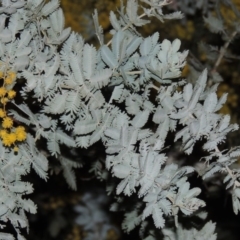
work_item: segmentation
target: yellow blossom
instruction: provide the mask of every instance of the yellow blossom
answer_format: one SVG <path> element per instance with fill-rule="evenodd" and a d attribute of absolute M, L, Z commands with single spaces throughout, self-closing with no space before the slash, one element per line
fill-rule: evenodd
<path fill-rule="evenodd" d="M 4 83 L 8 85 L 12 84 L 13 83 L 13 79 L 9 77 L 8 77 L 4 79 Z"/>
<path fill-rule="evenodd" d="M 8 138 L 8 133 L 7 135 L 3 137 L 2 141 L 5 146 L 10 146 L 11 144 L 11 142 Z"/>
<path fill-rule="evenodd" d="M 2 126 L 4 128 L 11 128 L 13 125 L 13 121 L 10 117 L 6 117 L 3 119 Z"/>
<path fill-rule="evenodd" d="M 10 134 L 6 133 L 3 137 L 2 141 L 5 146 L 10 146 L 15 143 L 16 139 L 16 134 L 14 133 L 8 133 Z"/>
<path fill-rule="evenodd" d="M 5 95 L 7 91 L 4 87 L 0 87 L 0 95 L 1 97 L 5 96 Z"/>
<path fill-rule="evenodd" d="M 1 99 L 1 103 L 5 105 L 9 100 L 9 99 L 5 97 L 6 98 L 3 98 Z"/>
<path fill-rule="evenodd" d="M 5 113 L 4 109 L 0 108 L 0 117 L 2 118 L 6 116 L 6 111 Z"/>
<path fill-rule="evenodd" d="M 11 71 L 8 72 L 8 77 L 12 79 L 13 82 L 16 78 L 16 73 Z"/>
<path fill-rule="evenodd" d="M 0 132 L 0 137 L 2 138 L 6 137 L 7 133 L 8 134 L 6 130 L 5 129 L 1 129 Z"/>
<path fill-rule="evenodd" d="M 16 135 L 18 141 L 24 141 L 26 139 L 27 135 L 25 131 L 25 128 L 21 126 L 20 126 L 18 127 L 17 127 L 15 131 Z"/>
<path fill-rule="evenodd" d="M 14 90 L 10 90 L 8 93 L 8 97 L 11 99 L 12 99 L 16 96 L 16 92 Z"/>
<path fill-rule="evenodd" d="M 13 144 L 16 140 L 17 138 L 15 133 L 11 133 L 7 135 L 7 137 L 10 143 Z"/>
<path fill-rule="evenodd" d="M 15 128 L 15 132 L 17 133 L 20 132 L 25 131 L 25 128 L 23 126 L 19 126 Z"/>

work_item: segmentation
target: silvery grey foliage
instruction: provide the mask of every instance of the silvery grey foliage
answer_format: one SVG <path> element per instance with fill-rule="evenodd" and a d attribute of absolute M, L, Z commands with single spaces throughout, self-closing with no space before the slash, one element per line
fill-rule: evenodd
<path fill-rule="evenodd" d="M 212 221 L 208 221 L 201 230 L 198 230 L 194 228 L 192 228 L 189 230 L 183 229 L 181 225 L 178 228 L 176 233 L 170 229 L 163 229 L 164 236 L 164 240 L 216 240 L 217 238 L 217 236 L 215 232 L 214 234 L 216 224 L 212 223 Z"/>
<path fill-rule="evenodd" d="M 224 141 L 228 132 L 236 130 L 239 126 L 230 123 L 230 118 L 216 113 L 226 101 L 226 95 L 218 99 L 216 93 L 217 85 L 207 89 L 207 70 L 203 71 L 194 85 L 178 79 L 185 64 L 188 51 L 180 51 L 181 40 L 176 39 L 171 42 L 166 39 L 159 41 L 159 32 L 145 38 L 138 33 L 137 28 L 150 22 L 143 17 L 156 16 L 159 20 L 181 18 L 182 13 L 164 14 L 162 8 L 170 2 L 166 0 L 144 0 L 143 14 L 139 16 L 139 5 L 137 0 L 128 0 L 126 6 L 122 5 L 117 14 L 110 12 L 112 41 L 105 43 L 102 29 L 98 22 L 96 10 L 93 16 L 96 34 L 101 46 L 98 49 L 84 41 L 80 35 L 64 28 L 64 16 L 57 0 L 53 0 L 45 4 L 42 0 L 14 1 L 1 1 L 0 50 L 0 60 L 5 68 L 16 70 L 18 78 L 26 79 L 21 91 L 22 104 L 13 103 L 15 108 L 7 111 L 16 120 L 27 126 L 35 135 L 28 134 L 27 141 L 20 145 L 18 154 L 14 154 L 11 149 L 0 145 L 1 163 L 1 173 L 0 189 L 1 195 L 0 220 L 4 222 L 10 221 L 15 229 L 19 239 L 24 239 L 20 232 L 20 228 L 28 227 L 24 211 L 35 213 L 37 208 L 32 201 L 21 197 L 34 191 L 32 185 L 21 181 L 21 176 L 28 174 L 32 166 L 40 177 L 47 179 L 48 162 L 47 157 L 50 155 L 58 159 L 62 167 L 64 177 L 71 188 L 76 189 L 75 175 L 73 170 L 81 165 L 61 155 L 61 145 L 71 148 L 86 148 L 101 140 L 106 148 L 106 169 L 120 181 L 115 193 L 128 196 L 137 194 L 140 199 L 143 212 L 128 213 L 123 226 L 127 226 L 136 218 L 130 230 L 140 224 L 144 225 L 148 217 L 152 218 L 156 227 L 162 230 L 165 226 L 166 217 L 173 217 L 178 227 L 178 214 L 190 215 L 205 206 L 205 202 L 198 197 L 202 189 L 196 187 L 191 188 L 187 177 L 195 171 L 194 167 L 187 166 L 181 167 L 176 164 L 167 164 L 167 156 L 164 152 L 166 138 L 170 132 L 175 132 L 178 126 L 183 128 L 175 134 L 175 141 L 182 139 L 182 148 L 185 153 L 191 154 L 196 142 L 201 139 L 206 139 L 203 149 L 210 153 L 206 157 L 207 165 L 202 176 L 206 178 L 220 171 L 225 177 L 224 181 L 232 191 L 234 212 L 238 214 L 240 196 L 239 192 L 238 171 L 230 168 L 240 154 L 237 147 L 223 153 L 218 148 L 218 144 Z M 43 152 L 35 146 L 43 138 L 46 142 L 46 148 Z M 203 230 L 204 234 L 213 234 L 213 226 L 210 222 Z M 0 232 L 0 239 L 15 239 L 12 235 Z M 36 110 L 27 105 L 31 95 Z M 110 98 L 104 97 L 103 89 L 110 91 Z M 154 99 L 149 95 L 153 90 L 156 94 Z M 182 236 L 189 235 L 191 231 L 186 233 L 183 229 Z M 149 122 L 156 127 L 147 127 Z M 146 239 L 151 239 L 150 235 Z"/>
<path fill-rule="evenodd" d="M 0 152 L 1 156 L 0 169 L 1 169 L 0 173 L 1 177 L 0 184 L 0 191 L 1 193 L 0 198 L 1 202 L 0 207 L 0 218 L 3 223 L 6 223 L 10 221 L 17 233 L 18 239 L 26 239 L 21 235 L 20 228 L 25 228 L 29 229 L 28 221 L 26 216 L 25 211 L 35 214 L 37 211 L 37 207 L 32 200 L 24 196 L 33 192 L 33 187 L 31 183 L 22 181 L 22 177 L 30 172 L 31 166 L 39 176 L 47 181 L 47 176 L 48 162 L 45 156 L 38 150 L 34 144 L 34 141 L 30 134 L 29 134 L 26 142 L 20 146 L 19 152 L 16 156 L 13 151 L 6 148 L 0 142 Z M 7 233 L 0 233 L 0 239 L 14 239 L 12 235 Z M 1 229 L 5 228 L 5 224 L 1 224 Z"/>

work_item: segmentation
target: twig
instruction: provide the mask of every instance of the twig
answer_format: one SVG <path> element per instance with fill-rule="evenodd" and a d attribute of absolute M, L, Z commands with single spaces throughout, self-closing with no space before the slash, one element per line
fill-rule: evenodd
<path fill-rule="evenodd" d="M 231 34 L 231 35 L 227 42 L 224 45 L 220 50 L 220 53 L 214 66 L 212 70 L 211 71 L 212 73 L 216 72 L 219 65 L 221 61 L 224 56 L 224 54 L 225 54 L 230 43 L 234 38 L 237 34 L 239 32 L 235 31 Z"/>
<path fill-rule="evenodd" d="M 134 24 L 132 23 L 131 23 L 127 25 L 121 30 L 124 31 L 130 27 L 130 26 Z M 141 14 L 143 15 L 138 16 L 138 19 L 140 19 L 146 16 L 146 13 Z M 106 45 L 109 46 L 112 42 L 112 38 Z M 152 6 L 151 11 L 154 9 Z"/>

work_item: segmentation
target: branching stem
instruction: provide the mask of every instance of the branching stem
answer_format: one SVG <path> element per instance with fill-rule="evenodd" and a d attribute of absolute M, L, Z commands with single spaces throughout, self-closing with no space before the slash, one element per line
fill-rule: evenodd
<path fill-rule="evenodd" d="M 221 61 L 225 54 L 228 48 L 230 43 L 234 38 L 237 34 L 239 32 L 235 31 L 231 34 L 231 35 L 227 42 L 224 45 L 220 50 L 220 53 L 218 57 L 212 70 L 211 71 L 212 73 L 216 72 L 219 65 L 220 65 Z"/>

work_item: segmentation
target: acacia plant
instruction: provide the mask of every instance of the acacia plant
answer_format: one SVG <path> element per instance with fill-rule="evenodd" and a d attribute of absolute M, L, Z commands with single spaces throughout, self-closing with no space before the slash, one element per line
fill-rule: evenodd
<path fill-rule="evenodd" d="M 230 116 L 218 112 L 226 101 L 227 93 L 219 99 L 216 93 L 217 85 L 208 86 L 208 70 L 204 69 L 193 84 L 181 78 L 181 72 L 186 63 L 187 51 L 180 51 L 181 40 L 176 39 L 172 42 L 166 39 L 161 40 L 158 32 L 144 38 L 139 32 L 139 28 L 150 23 L 150 17 L 155 17 L 161 21 L 172 19 L 181 19 L 184 15 L 179 11 L 165 14 L 163 8 L 171 2 L 167 0 L 128 0 L 115 12 L 111 11 L 109 16 L 112 27 L 110 31 L 112 38 L 109 42 L 105 42 L 103 30 L 99 24 L 97 9 L 93 15 L 94 25 L 99 47 L 86 43 L 79 33 L 71 32 L 71 28 L 64 29 L 64 15 L 58 0 L 52 0 L 46 3 L 42 0 L 2 0 L 0 10 L 0 73 L 1 83 L 0 92 L 1 102 L 0 115 L 1 119 L 0 142 L 0 214 L 1 240 L 24 239 L 21 228 L 29 228 L 25 211 L 36 215 L 38 206 L 26 196 L 33 192 L 33 184 L 21 179 L 33 169 L 42 178 L 47 181 L 49 158 L 58 160 L 63 169 L 63 174 L 72 190 L 77 189 L 75 173 L 81 165 L 76 160 L 79 156 L 66 155 L 61 151 L 62 147 L 71 151 L 83 148 L 87 149 L 100 140 L 105 148 L 104 170 L 97 172 L 99 178 L 106 180 L 108 193 L 119 195 L 118 201 L 111 210 L 117 210 L 120 201 L 134 195 L 138 196 L 138 202 L 126 216 L 122 226 L 127 232 L 140 225 L 140 238 L 147 240 L 157 239 L 154 232 L 161 232 L 163 239 L 216 239 L 215 224 L 210 221 L 201 229 L 184 229 L 177 217 L 193 215 L 203 217 L 203 208 L 206 204 L 199 196 L 201 192 L 200 187 L 191 187 L 188 179 L 189 175 L 195 172 L 204 180 L 220 172 L 223 177 L 223 183 L 231 194 L 234 213 L 238 214 L 240 207 L 240 170 L 232 167 L 240 155 L 240 148 L 232 146 L 231 149 L 221 149 L 221 145 L 226 139 L 227 134 L 238 129 L 238 124 L 230 124 Z M 201 142 L 205 155 L 199 157 L 198 161 L 206 161 L 200 172 L 193 166 L 182 166 L 168 161 L 167 148 L 176 148 L 175 142 L 181 142 L 181 152 L 191 155 L 196 143 Z M 16 235 L 6 232 L 5 227 L 11 223 Z M 170 146 L 166 146 L 165 142 L 170 135 L 175 137 Z M 148 224 L 152 217 L 156 230 L 149 229 Z M 118 185 L 111 184 L 112 179 L 118 179 Z M 174 225 L 169 224 L 174 219 Z"/>

